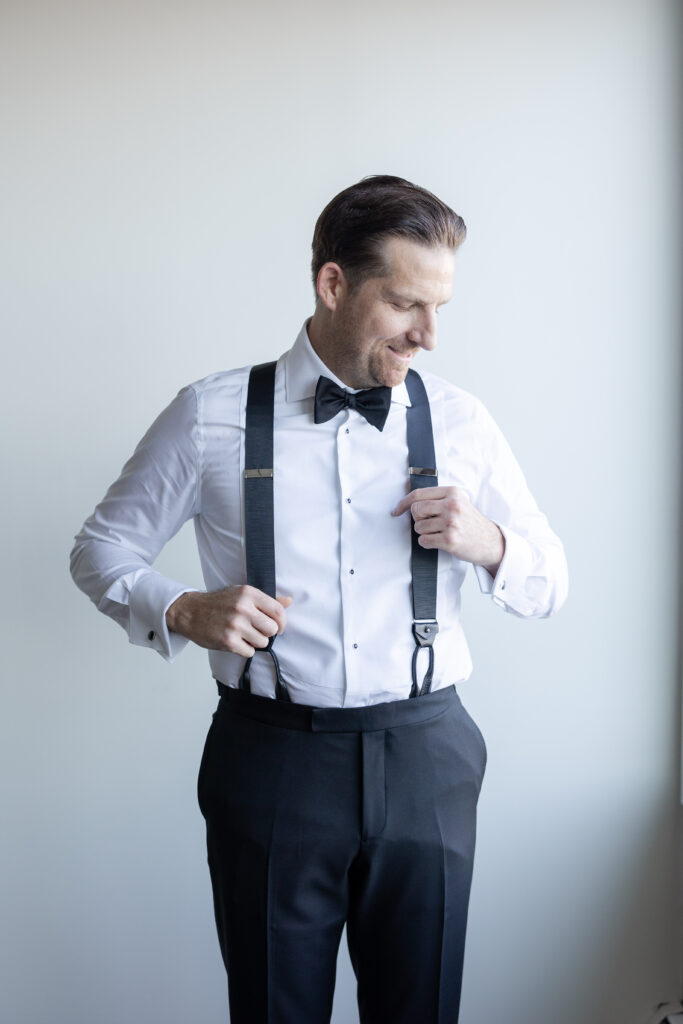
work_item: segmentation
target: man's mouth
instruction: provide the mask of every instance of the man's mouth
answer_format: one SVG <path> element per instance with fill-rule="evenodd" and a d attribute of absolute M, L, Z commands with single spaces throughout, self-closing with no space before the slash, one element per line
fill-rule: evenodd
<path fill-rule="evenodd" d="M 410 362 L 415 354 L 415 350 L 411 350 L 401 351 L 396 349 L 392 346 L 388 346 L 390 351 L 399 359 L 404 362 Z"/>

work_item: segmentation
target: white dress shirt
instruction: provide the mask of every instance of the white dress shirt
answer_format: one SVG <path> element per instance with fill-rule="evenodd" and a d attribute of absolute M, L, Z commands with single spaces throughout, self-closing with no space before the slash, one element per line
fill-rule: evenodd
<path fill-rule="evenodd" d="M 389 415 L 382 433 L 351 408 L 323 424 L 313 423 L 313 397 L 321 373 L 345 387 L 320 360 L 309 341 L 305 322 L 293 347 L 278 360 L 275 388 L 274 470 L 275 551 L 278 594 L 292 596 L 285 630 L 274 643 L 291 700 L 323 707 L 356 706 L 407 698 L 412 684 L 411 516 L 391 517 L 391 511 L 409 488 L 405 409 L 410 403 L 405 384 L 393 388 Z M 192 516 L 207 591 L 245 582 L 243 514 L 244 423 L 249 367 L 212 375 L 183 389 L 148 430 L 120 475 L 78 534 L 71 556 L 72 577 L 100 609 L 126 628 L 131 643 L 151 648 L 171 661 L 188 641 L 167 629 L 164 616 L 171 603 L 190 589 L 151 568 L 163 545 Z M 506 552 L 494 581 L 484 567 L 474 566 L 481 591 L 506 611 L 522 617 L 547 617 L 561 606 L 567 594 L 567 570 L 563 546 L 536 505 L 519 466 L 495 422 L 477 398 L 434 375 L 420 370 L 430 400 L 439 484 L 463 487 L 472 503 L 502 529 Z M 435 666 L 432 690 L 467 679 L 473 667 L 460 619 L 461 587 L 469 564 L 439 551 L 437 614 L 440 630 L 434 644 Z M 235 687 L 245 660 L 232 653 L 209 651 L 212 676 Z M 273 697 L 274 676 L 271 657 L 262 651 L 252 659 L 251 692 Z M 427 665 L 424 652 L 419 658 L 419 682 Z"/>

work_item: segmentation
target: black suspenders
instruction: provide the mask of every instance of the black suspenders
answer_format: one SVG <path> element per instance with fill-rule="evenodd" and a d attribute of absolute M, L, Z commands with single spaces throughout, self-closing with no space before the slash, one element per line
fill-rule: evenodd
<path fill-rule="evenodd" d="M 409 696 L 414 697 L 430 692 L 434 666 L 433 643 L 439 627 L 436 617 L 438 549 L 424 549 L 419 543 L 419 535 L 411 528 L 412 551 L 411 556 L 413 614 L 412 630 L 416 644 L 412 660 L 412 688 Z M 412 369 L 407 372 L 406 384 L 411 402 L 406 412 L 410 483 L 410 490 L 438 485 L 430 407 L 422 378 Z M 419 651 L 423 647 L 428 649 L 428 667 L 421 687 L 418 692 L 417 673 L 417 662 Z"/>
<path fill-rule="evenodd" d="M 274 597 L 276 592 L 273 491 L 273 421 L 275 361 L 254 366 L 250 373 L 247 399 L 245 445 L 245 543 L 247 583 Z M 433 643 L 439 627 L 436 617 L 438 550 L 421 548 L 413 528 L 411 557 L 413 620 L 412 629 L 416 644 L 412 660 L 412 684 L 410 698 L 430 692 L 434 665 Z M 407 437 L 409 460 L 410 490 L 438 485 L 430 407 L 422 379 L 414 370 L 409 370 L 406 383 L 411 403 L 407 410 Z M 281 676 L 279 664 L 273 649 L 273 636 L 266 649 L 274 663 L 276 674 L 276 699 L 291 700 Z M 428 650 L 428 667 L 421 686 L 417 683 L 417 659 L 422 647 Z M 238 686 L 250 692 L 250 658 L 246 663 Z"/>
<path fill-rule="evenodd" d="M 245 499 L 245 547 L 247 584 L 256 587 L 272 597 L 276 597 L 273 490 L 273 427 L 274 389 L 276 362 L 255 365 L 250 372 L 246 409 L 244 489 Z M 291 700 L 281 677 L 280 666 L 273 649 L 274 637 L 270 637 L 267 649 L 274 663 L 276 674 L 276 699 Z M 239 687 L 250 692 L 250 677 L 249 672 L 251 661 L 249 657 L 239 681 Z"/>

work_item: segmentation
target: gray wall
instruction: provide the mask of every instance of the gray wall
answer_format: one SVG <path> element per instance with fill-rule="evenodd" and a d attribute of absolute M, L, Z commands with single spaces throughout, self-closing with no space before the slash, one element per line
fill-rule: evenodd
<path fill-rule="evenodd" d="M 314 218 L 333 193 L 367 173 L 399 173 L 432 188 L 466 217 L 470 236 L 458 257 L 453 301 L 440 320 L 440 347 L 422 363 L 480 395 L 502 426 L 569 554 L 571 598 L 557 619 L 529 623 L 505 616 L 468 584 L 465 613 L 476 669 L 460 693 L 487 736 L 491 760 L 482 795 L 462 1024 L 641 1024 L 654 1002 L 679 995 L 677 846 L 679 704 L 676 661 L 679 359 L 676 56 L 675 4 L 657 0 L 534 3 L 349 0 L 343 4 L 176 2 L 4 2 L 0 10 L 0 93 L 3 99 L 3 563 L 2 868 L 0 1017 L 9 1024 L 116 1024 L 226 1020 L 224 981 L 214 931 L 194 777 L 215 695 L 202 651 L 189 649 L 173 666 L 135 648 L 75 590 L 66 572 L 71 539 L 158 410 L 190 379 L 281 353 L 312 309 L 307 260 Z M 171 576 L 200 584 L 191 531 L 185 528 L 158 561 Z M 334 1024 L 356 1022 L 352 974 L 342 948 Z"/>

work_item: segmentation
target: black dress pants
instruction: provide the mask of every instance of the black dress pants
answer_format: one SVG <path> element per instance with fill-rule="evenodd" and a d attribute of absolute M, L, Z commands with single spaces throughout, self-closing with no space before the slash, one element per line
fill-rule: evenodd
<path fill-rule="evenodd" d="M 198 780 L 199 805 L 206 820 L 208 853 L 218 934 L 227 973 L 231 1024 L 330 1024 L 337 954 L 345 921 L 362 1024 L 457 1024 L 467 915 L 475 840 L 476 806 L 487 757 L 481 734 L 461 703 L 453 685 L 420 697 L 356 708 L 318 708 L 278 701 L 225 687 L 207 737 Z"/>

